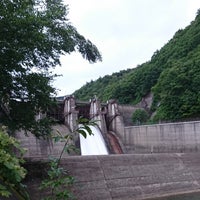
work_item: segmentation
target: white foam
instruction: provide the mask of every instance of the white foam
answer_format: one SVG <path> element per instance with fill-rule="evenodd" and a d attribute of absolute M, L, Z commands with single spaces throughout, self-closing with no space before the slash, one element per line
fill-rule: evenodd
<path fill-rule="evenodd" d="M 102 135 L 100 131 L 97 127 L 91 126 L 90 125 L 90 129 L 92 130 L 93 135 L 89 135 L 88 133 L 86 138 L 85 138 L 81 135 L 80 134 L 80 139 L 81 155 L 108 155 L 108 150 L 107 150 L 105 142 Z"/>

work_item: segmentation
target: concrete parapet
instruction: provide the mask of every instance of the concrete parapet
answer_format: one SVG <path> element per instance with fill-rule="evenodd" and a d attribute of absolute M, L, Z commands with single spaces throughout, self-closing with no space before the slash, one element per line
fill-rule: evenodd
<path fill-rule="evenodd" d="M 112 100 L 111 100 L 109 101 L 108 102 L 108 106 L 107 119 L 107 123 L 108 129 L 109 131 L 113 131 L 120 139 L 123 142 L 121 143 L 125 142 L 123 141 L 125 137 L 124 134 L 124 123 L 122 115 L 120 114 L 118 105 L 116 101 Z"/>

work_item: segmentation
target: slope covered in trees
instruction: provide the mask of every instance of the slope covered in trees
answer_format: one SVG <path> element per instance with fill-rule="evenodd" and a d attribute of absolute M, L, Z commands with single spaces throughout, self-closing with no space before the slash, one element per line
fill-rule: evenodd
<path fill-rule="evenodd" d="M 92 81 L 88 83 L 74 93 L 76 98 L 84 100 L 91 98 L 95 93 L 103 101 L 110 99 L 117 99 L 122 104 L 136 104 L 146 95 L 152 92 L 154 97 L 151 112 L 157 111 L 154 117 L 155 120 L 174 120 L 200 117 L 200 10 L 198 10 L 195 20 L 183 30 L 178 30 L 170 41 L 159 50 L 154 53 L 151 60 L 141 65 L 134 69 L 131 69 L 100 78 L 96 81 Z"/>

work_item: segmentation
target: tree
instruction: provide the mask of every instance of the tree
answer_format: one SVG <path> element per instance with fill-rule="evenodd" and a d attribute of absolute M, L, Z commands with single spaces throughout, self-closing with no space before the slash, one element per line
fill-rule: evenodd
<path fill-rule="evenodd" d="M 175 62 L 170 69 L 163 71 L 159 79 L 157 84 L 154 86 L 153 91 L 155 96 L 158 100 L 158 105 L 157 111 L 154 117 L 154 121 L 165 120 L 169 120 L 173 121 L 189 119 L 194 119 L 199 118 L 200 102 L 199 94 L 200 86 L 200 82 L 199 78 L 200 72 L 199 66 L 200 62 L 200 57 L 199 53 L 200 47 L 191 53 L 184 59 L 180 62 Z M 190 57 L 194 59 L 190 60 Z"/>
<path fill-rule="evenodd" d="M 132 116 L 132 120 L 135 125 L 139 125 L 145 122 L 147 122 L 148 118 L 149 118 L 148 114 L 145 110 L 141 109 L 137 109 L 137 110 L 133 112 Z"/>
<path fill-rule="evenodd" d="M 72 26 L 67 18 L 68 10 L 68 6 L 64 5 L 62 0 L 1 0 L 0 3 L 0 110 L 1 115 L 0 118 L 1 122 L 12 130 L 22 128 L 26 130 L 46 130 L 45 126 L 49 123 L 47 119 L 36 121 L 35 118 L 36 114 L 41 111 L 46 112 L 53 102 L 51 98 L 55 95 L 56 89 L 50 84 L 55 76 L 50 70 L 57 65 L 60 65 L 60 55 L 69 54 L 74 51 L 80 52 L 85 59 L 92 63 L 97 61 L 101 61 L 101 56 L 96 46 L 90 41 L 86 39 Z"/>
<path fill-rule="evenodd" d="M 6 132 L 5 127 L 0 127 L 0 196 L 5 197 L 9 197 L 13 194 L 19 199 L 29 199 L 27 192 L 25 191 L 25 187 L 26 186 L 21 183 L 26 174 L 26 170 L 20 165 L 25 161 L 22 158 L 23 152 L 24 154 L 24 149 L 21 148 L 18 141 L 14 138 L 9 136 Z M 21 155 L 20 157 L 13 153 L 13 148 Z"/>

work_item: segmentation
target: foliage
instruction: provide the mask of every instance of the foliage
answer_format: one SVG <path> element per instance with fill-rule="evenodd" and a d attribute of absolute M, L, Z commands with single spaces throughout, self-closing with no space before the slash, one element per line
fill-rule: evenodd
<path fill-rule="evenodd" d="M 11 137 L 5 132 L 5 128 L 1 127 L 0 130 L 0 196 L 5 197 L 10 197 L 13 193 L 20 200 L 25 200 L 29 199 L 28 195 L 25 190 L 25 186 L 22 184 L 22 180 L 23 180 L 26 174 L 26 170 L 20 165 L 25 162 L 22 158 L 23 152 L 24 154 L 24 149 L 21 148 L 19 143 L 15 138 Z M 13 151 L 14 148 L 16 152 L 17 150 L 20 157 L 17 157 L 15 153 Z"/>
<path fill-rule="evenodd" d="M 75 199 L 70 189 L 74 182 L 74 177 L 70 175 L 68 171 L 61 167 L 61 160 L 64 153 L 65 152 L 69 153 L 72 151 L 76 150 L 75 146 L 71 145 L 71 141 L 73 138 L 73 134 L 77 133 L 82 135 L 86 138 L 89 133 L 89 135 L 93 134 L 91 128 L 90 130 L 90 126 L 92 126 L 96 125 L 96 121 L 89 121 L 88 119 L 84 118 L 80 118 L 77 123 L 81 125 L 76 129 L 76 131 L 75 132 L 69 135 L 63 135 L 59 132 L 58 131 L 56 136 L 53 136 L 55 142 L 56 142 L 60 141 L 64 143 L 64 146 L 59 157 L 60 158 L 50 158 L 50 168 L 47 173 L 48 175 L 47 179 L 43 180 L 40 189 L 48 189 L 52 192 L 48 196 L 43 198 L 42 200 L 60 200 Z"/>
<path fill-rule="evenodd" d="M 86 138 L 88 134 L 91 135 L 93 134 L 91 129 L 90 126 L 97 126 L 97 121 L 90 121 L 89 119 L 82 117 L 81 116 L 78 120 L 79 127 L 77 128 L 76 132 L 80 134 L 85 138 Z"/>
<path fill-rule="evenodd" d="M 134 111 L 132 115 L 132 122 L 136 125 L 140 125 L 146 122 L 147 122 L 147 121 L 149 117 L 148 113 L 144 110 L 142 109 L 138 109 Z"/>
<path fill-rule="evenodd" d="M 47 196 L 41 199 L 46 200 L 59 200 L 72 199 L 74 198 L 73 195 L 70 190 L 70 186 L 72 186 L 74 182 L 74 178 L 73 177 L 69 175 L 68 171 L 63 168 L 59 166 L 59 159 L 54 158 L 50 158 L 50 163 L 49 161 L 50 168 L 47 173 L 48 174 L 48 178 L 42 181 L 42 184 L 40 188 L 41 189 L 49 188 L 51 191 L 51 193 Z"/>
<path fill-rule="evenodd" d="M 200 61 L 200 10 L 198 10 L 195 20 L 188 26 L 185 29 L 177 31 L 172 39 L 167 42 L 160 50 L 156 50 L 151 59 L 151 60 L 136 67 L 136 68 L 127 70 L 122 73 L 118 73 L 122 75 L 115 78 L 117 73 L 102 78 L 85 85 L 74 93 L 77 98 L 87 100 L 96 92 L 101 99 L 101 100 L 106 101 L 110 99 L 115 99 L 122 104 L 136 104 L 142 100 L 142 98 L 152 92 L 154 97 L 151 110 L 155 115 L 154 120 L 175 120 L 195 118 L 200 118 L 200 104 L 199 81 L 200 73 L 199 69 Z"/>
<path fill-rule="evenodd" d="M 115 73 L 112 74 L 112 76 L 106 75 L 106 76 L 102 78 L 103 77 L 98 78 L 96 81 L 91 81 L 88 83 L 87 83 L 78 90 L 74 92 L 74 96 L 75 95 L 77 99 L 84 100 L 88 100 L 96 95 L 97 95 L 98 99 L 100 99 L 104 101 L 108 101 L 107 100 L 112 98 L 112 90 L 121 78 L 123 78 L 128 72 L 129 74 L 130 69 L 126 69 L 128 70 L 123 70 L 119 72 Z"/>
<path fill-rule="evenodd" d="M 35 121 L 35 116 L 41 111 L 46 112 L 53 103 L 53 97 L 57 93 L 51 84 L 53 79 L 56 75 L 51 72 L 52 68 L 60 64 L 60 55 L 65 54 L 69 54 L 74 51 L 80 52 L 85 59 L 92 63 L 101 60 L 101 56 L 96 46 L 79 34 L 75 27 L 71 25 L 67 17 L 68 13 L 68 7 L 64 5 L 62 0 L 46 0 L 42 1 L 38 0 L 0 0 L 0 7 L 0 73 L 0 103 L 1 121 L 11 129 L 17 129 L 22 128 L 27 130 L 40 129 L 43 124 Z"/>
<path fill-rule="evenodd" d="M 199 64 L 200 66 L 200 57 L 199 53 L 200 49 L 200 45 L 194 52 L 190 54 L 184 59 L 174 64 L 172 68 L 166 70 L 162 73 L 158 82 L 153 89 L 157 99 L 160 103 L 157 109 L 157 114 L 154 116 L 155 120 L 172 120 L 172 121 L 180 119 L 195 118 L 199 117 L 200 105 L 200 81 L 199 77 L 200 73 Z M 192 60 L 188 59 L 192 57 Z"/>

